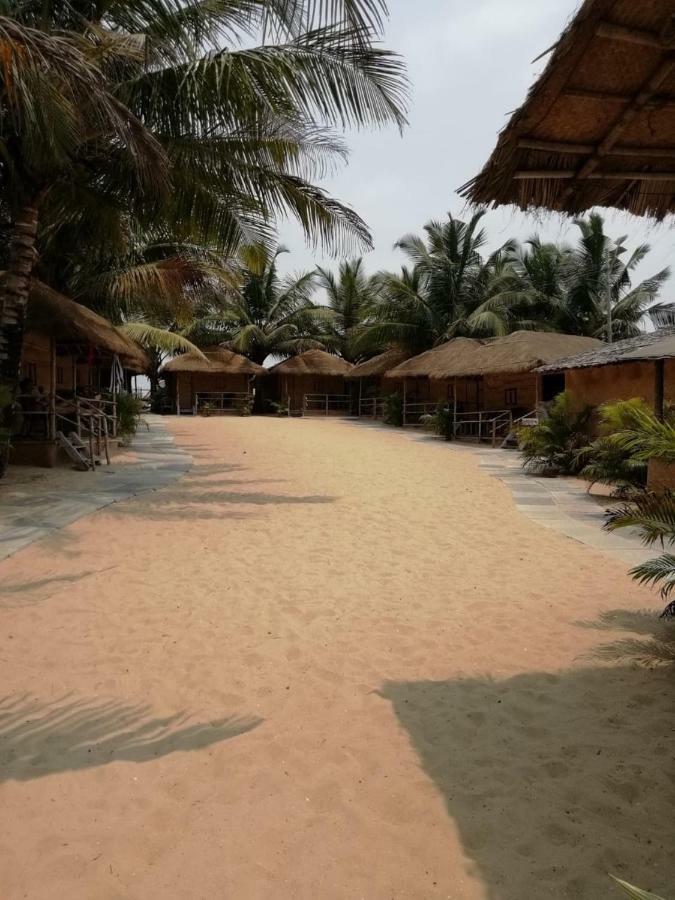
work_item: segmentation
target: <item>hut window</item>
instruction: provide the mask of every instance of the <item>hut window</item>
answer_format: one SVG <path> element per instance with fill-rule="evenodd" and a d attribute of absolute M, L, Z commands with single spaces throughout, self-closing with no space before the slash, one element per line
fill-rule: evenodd
<path fill-rule="evenodd" d="M 56 382 L 59 386 L 64 384 L 64 368 L 61 366 L 56 366 Z"/>
<path fill-rule="evenodd" d="M 505 389 L 505 404 L 508 406 L 516 406 L 518 402 L 518 393 L 517 389 L 513 388 Z"/>
<path fill-rule="evenodd" d="M 23 363 L 23 377 L 29 379 L 33 384 L 37 384 L 37 363 Z"/>

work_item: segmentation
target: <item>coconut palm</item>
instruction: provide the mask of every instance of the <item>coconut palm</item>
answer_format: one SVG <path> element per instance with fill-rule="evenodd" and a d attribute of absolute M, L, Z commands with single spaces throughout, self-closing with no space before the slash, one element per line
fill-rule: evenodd
<path fill-rule="evenodd" d="M 117 241 L 116 225 L 127 215 L 140 230 L 159 227 L 178 242 L 202 243 L 230 251 L 250 239 L 271 241 L 277 216 L 295 214 L 308 236 L 334 249 L 370 243 L 366 226 L 353 211 L 328 196 L 312 182 L 347 152 L 345 146 L 325 126 L 404 124 L 405 84 L 402 66 L 396 55 L 374 44 L 382 26 L 384 0 L 230 0 L 214 3 L 172 0 L 126 0 L 95 9 L 79 0 L 18 3 L 10 0 L 1 23 L 6 51 L 14 62 L 0 71 L 6 146 L 18 152 L 2 163 L 0 201 L 11 234 L 10 275 L 0 293 L 0 304 L 13 300 L 25 304 L 27 282 L 35 262 L 40 214 L 43 219 L 39 240 L 87 235 L 87 243 Z M 262 33 L 262 46 L 240 48 L 241 39 Z"/>
<path fill-rule="evenodd" d="M 375 287 L 372 279 L 366 274 L 363 258 L 345 261 L 340 264 L 337 276 L 331 271 L 321 267 L 316 270 L 318 287 L 325 289 L 329 309 L 331 313 L 326 322 L 326 326 L 329 333 L 325 340 L 347 360 L 354 361 L 360 357 L 354 342 L 358 330 L 373 303 L 375 295 Z"/>
<path fill-rule="evenodd" d="M 629 255 L 625 246 L 626 236 L 611 241 L 604 231 L 604 221 L 601 215 L 593 213 L 586 219 L 574 221 L 581 233 L 578 245 L 568 254 L 562 265 L 564 286 L 559 302 L 553 303 L 554 329 L 571 334 L 580 334 L 608 339 L 607 293 L 611 296 L 612 339 L 617 340 L 634 336 L 641 332 L 641 322 L 648 309 L 653 306 L 663 285 L 671 275 L 667 267 L 633 287 L 632 274 L 649 253 L 650 245 L 642 244 Z"/>
<path fill-rule="evenodd" d="M 240 252 L 240 285 L 231 288 L 211 313 L 195 321 L 185 334 L 203 344 L 221 343 L 261 365 L 268 356 L 290 356 L 312 349 L 325 349 L 326 309 L 315 305 L 312 299 L 316 289 L 317 279 L 314 271 L 304 272 L 283 277 L 279 275 L 277 261 L 280 255 L 289 252 L 282 246 L 271 251 L 266 245 L 256 244 L 243 248 Z"/>
<path fill-rule="evenodd" d="M 406 235 L 396 245 L 406 256 L 410 264 L 399 276 L 384 272 L 376 277 L 377 295 L 359 339 L 359 347 L 398 345 L 412 352 L 418 352 L 458 336 L 490 336 L 506 334 L 514 330 L 533 326 L 529 313 L 527 299 L 519 289 L 520 282 L 508 259 L 517 245 L 511 240 L 485 257 L 482 252 L 487 242 L 486 231 L 479 226 L 485 212 L 479 211 L 466 223 L 449 215 L 446 222 L 432 221 L 425 226 L 425 238 L 415 235 Z"/>

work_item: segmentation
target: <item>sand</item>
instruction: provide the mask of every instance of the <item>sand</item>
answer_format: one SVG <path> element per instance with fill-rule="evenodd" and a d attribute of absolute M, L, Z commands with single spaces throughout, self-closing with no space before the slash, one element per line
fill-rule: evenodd
<path fill-rule="evenodd" d="M 4 900 L 198 898 L 344 900 L 581 898 L 589 900 L 617 897 L 607 872 L 675 897 L 672 861 L 673 741 L 672 674 L 597 658 L 593 650 L 650 623 L 649 617 L 616 614 L 616 628 L 597 629 L 603 613 L 657 607 L 651 592 L 633 585 L 622 564 L 522 517 L 506 487 L 479 470 L 475 458 L 439 443 L 337 421 L 181 418 L 166 421 L 196 460 L 191 473 L 169 488 L 106 508 L 0 563 L 2 647 L 0 894 Z"/>

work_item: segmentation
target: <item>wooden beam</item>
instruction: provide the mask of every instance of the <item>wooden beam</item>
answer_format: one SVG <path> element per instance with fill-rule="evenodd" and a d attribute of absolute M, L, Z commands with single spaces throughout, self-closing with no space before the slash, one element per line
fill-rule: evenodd
<path fill-rule="evenodd" d="M 571 143 L 556 141 L 550 141 L 527 138 L 521 138 L 518 142 L 518 147 L 523 149 L 538 150 L 546 152 L 551 152 L 575 154 L 588 154 L 594 152 L 595 148 L 594 144 Z"/>
<path fill-rule="evenodd" d="M 644 46 L 654 47 L 660 49 L 665 49 L 667 46 L 660 35 L 644 30 L 631 28 L 607 22 L 600 22 L 595 30 L 597 36 Z"/>
<path fill-rule="evenodd" d="M 583 155 L 595 153 L 597 149 L 596 145 L 592 144 L 551 141 L 528 138 L 522 138 L 518 140 L 518 148 L 546 152 L 576 155 Z M 675 147 L 661 147 L 617 146 L 607 151 L 604 155 L 609 156 L 653 158 L 658 159 L 671 158 L 675 159 Z"/>
<path fill-rule="evenodd" d="M 642 181 L 668 181 L 675 180 L 675 171 L 668 172 L 615 171 L 617 172 L 593 172 L 586 175 L 586 180 L 616 180 L 621 181 L 625 180 Z M 571 180 L 577 177 L 576 172 L 563 170 L 519 170 L 514 173 L 514 180 Z"/>
<path fill-rule="evenodd" d="M 603 155 L 608 155 L 611 150 L 617 143 L 621 135 L 640 113 L 648 101 L 656 94 L 671 75 L 675 66 L 675 58 L 670 54 L 657 68 L 631 103 L 623 109 L 612 126 L 598 146 L 594 155 L 588 158 L 578 171 L 575 182 L 567 187 L 562 198 L 563 207 L 571 199 L 576 190 L 578 181 L 588 178 L 596 170 Z"/>
<path fill-rule="evenodd" d="M 605 91 L 575 88 L 567 88 L 562 91 L 561 94 L 572 99 L 578 99 L 603 102 L 603 103 L 614 102 L 628 104 L 633 102 L 634 96 Z M 645 109 L 661 108 L 668 110 L 675 108 L 675 99 L 669 96 L 655 95 L 643 105 Z"/>

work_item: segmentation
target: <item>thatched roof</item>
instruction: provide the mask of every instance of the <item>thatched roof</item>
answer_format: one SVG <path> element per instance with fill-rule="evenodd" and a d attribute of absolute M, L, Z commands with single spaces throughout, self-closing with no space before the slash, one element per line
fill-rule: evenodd
<path fill-rule="evenodd" d="M 555 363 L 542 367 L 538 371 L 544 374 L 573 369 L 625 363 L 643 360 L 651 360 L 675 358 L 675 328 L 671 328 L 604 345 L 595 350 L 560 359 Z"/>
<path fill-rule="evenodd" d="M 539 367 L 576 353 L 597 349 L 603 347 L 603 342 L 594 338 L 550 332 L 518 331 L 507 336 L 488 340 L 450 367 L 447 375 L 432 375 L 431 378 L 438 378 L 510 374 L 529 372 Z"/>
<path fill-rule="evenodd" d="M 595 206 L 613 207 L 660 218 L 675 210 L 675 73 L 673 69 L 674 23 L 674 0 L 586 0 L 560 38 L 544 72 L 531 89 L 524 105 L 514 114 L 499 137 L 497 146 L 481 173 L 459 191 L 474 203 L 495 205 L 515 204 L 522 209 L 543 208 L 576 214 Z"/>
<path fill-rule="evenodd" d="M 410 357 L 409 353 L 405 351 L 397 349 L 391 349 L 355 366 L 346 376 L 351 379 L 372 378 L 377 378 L 382 377 L 390 370 L 406 360 Z"/>
<path fill-rule="evenodd" d="M 33 279 L 27 308 L 26 330 L 48 335 L 58 342 L 75 342 L 94 346 L 105 352 L 118 355 L 125 367 L 141 372 L 148 368 L 149 360 L 142 348 L 112 325 L 108 320 L 84 306 L 64 296 L 37 279 Z"/>
<path fill-rule="evenodd" d="M 345 376 L 353 370 L 353 365 L 341 358 L 321 350 L 314 349 L 290 358 L 276 365 L 269 370 L 270 374 L 297 376 L 305 375 L 318 376 Z"/>
<path fill-rule="evenodd" d="M 162 373 L 180 373 L 237 374 L 263 376 L 267 374 L 267 370 L 243 356 L 227 349 L 215 346 L 204 350 L 205 359 L 192 352 L 186 353 L 175 358 L 163 365 Z"/>
<path fill-rule="evenodd" d="M 456 338 L 410 359 L 395 367 L 386 373 L 386 378 L 394 380 L 401 380 L 407 378 L 426 378 L 430 377 L 443 378 L 448 377 L 445 373 L 458 366 L 462 367 L 470 363 L 475 357 L 476 350 L 482 345 L 482 341 L 466 338 Z"/>
<path fill-rule="evenodd" d="M 452 378 L 477 377 L 496 374 L 529 372 L 543 365 L 579 352 L 603 346 L 602 342 L 593 338 L 548 332 L 519 331 L 503 337 L 480 340 L 463 338 L 457 338 L 424 353 L 398 366 L 387 373 L 387 378 L 395 379 L 415 377 L 425 377 L 435 380 L 446 380 Z"/>

